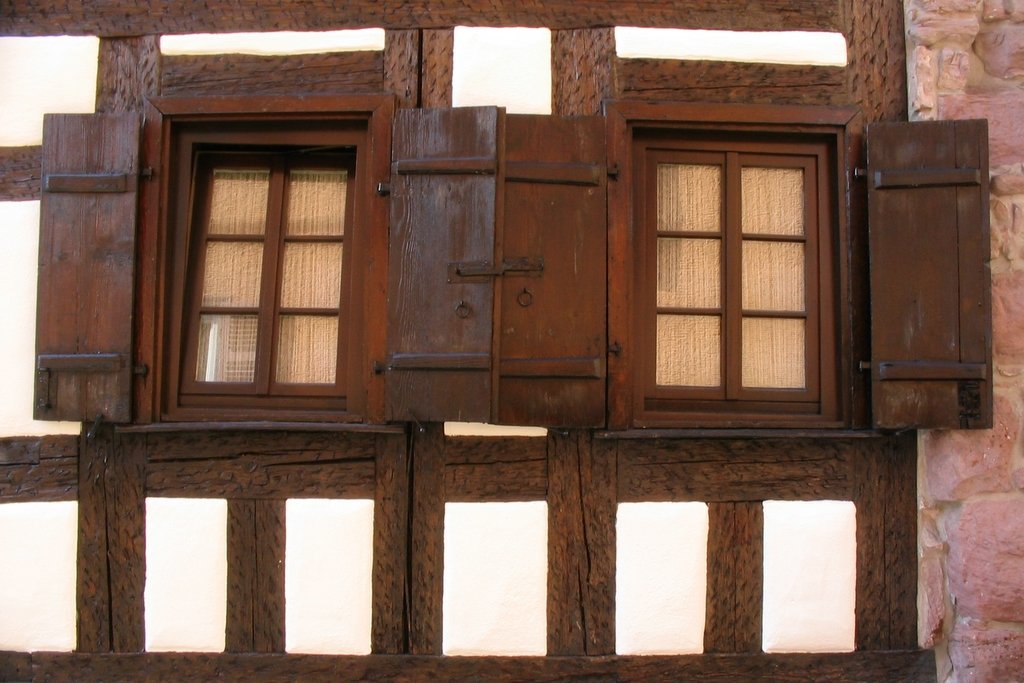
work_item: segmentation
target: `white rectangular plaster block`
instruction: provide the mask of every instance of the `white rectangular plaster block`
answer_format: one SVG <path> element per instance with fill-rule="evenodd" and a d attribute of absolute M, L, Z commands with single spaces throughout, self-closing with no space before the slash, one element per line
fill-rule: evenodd
<path fill-rule="evenodd" d="M 547 546 L 547 503 L 543 501 L 501 503 L 447 503 L 445 507 L 444 538 L 443 621 L 443 653 L 449 655 L 485 655 L 538 656 L 546 654 Z"/>
<path fill-rule="evenodd" d="M 50 36 L 46 37 L 0 37 L 0 142 L 0 146 L 16 146 L 37 145 L 42 142 L 43 113 L 89 113 L 95 110 L 99 40 L 95 37 Z"/>
<path fill-rule="evenodd" d="M 702 654 L 706 611 L 708 508 L 704 502 L 643 502 L 618 504 L 616 527 L 617 544 L 616 595 L 616 653 L 621 654 Z"/>
<path fill-rule="evenodd" d="M 146 576 L 144 596 L 146 650 L 152 652 L 168 651 L 223 652 L 225 645 L 227 561 L 227 501 L 222 499 L 146 498 Z"/>
<path fill-rule="evenodd" d="M 0 504 L 0 651 L 72 651 L 76 645 L 76 586 L 78 505 L 76 501 L 16 503 Z"/>
<path fill-rule="evenodd" d="M 720 30 L 695 30 L 628 27 L 615 27 L 616 54 L 622 58 L 682 59 L 816 65 L 841 67 L 847 64 L 847 47 L 844 35 L 837 32 L 778 31 L 766 32 L 747 32 Z"/>
<path fill-rule="evenodd" d="M 454 29 L 452 92 L 453 106 L 503 106 L 510 113 L 551 114 L 551 35 L 549 29 L 512 27 L 500 28 L 459 26 Z"/>
<path fill-rule="evenodd" d="M 765 652 L 849 652 L 855 648 L 856 543 L 856 507 L 851 501 L 764 501 L 764 584 L 762 645 Z"/>
<path fill-rule="evenodd" d="M 499 425 L 487 423 L 459 422 L 444 422 L 444 432 L 446 436 L 508 436 L 547 437 L 547 429 L 541 427 Z"/>
<path fill-rule="evenodd" d="M 76 422 L 58 422 L 36 421 L 32 419 L 35 357 L 36 298 L 38 273 L 39 201 L 0 202 L 0 293 L 0 320 L 4 321 L 3 332 L 0 336 L 0 376 L 4 389 L 0 393 L 0 436 L 11 436 L 57 434 L 78 434 L 82 426 Z"/>
<path fill-rule="evenodd" d="M 291 31 L 271 32 L 164 35 L 160 40 L 161 53 L 167 55 L 195 55 L 228 53 L 262 55 L 283 55 L 359 51 L 379 51 L 384 49 L 385 33 L 382 28 L 369 28 L 315 32 L 295 32 Z"/>
<path fill-rule="evenodd" d="M 324 654 L 369 654 L 371 650 L 372 566 L 374 500 L 292 499 L 286 502 L 285 598 L 286 606 L 286 651 L 293 653 Z"/>

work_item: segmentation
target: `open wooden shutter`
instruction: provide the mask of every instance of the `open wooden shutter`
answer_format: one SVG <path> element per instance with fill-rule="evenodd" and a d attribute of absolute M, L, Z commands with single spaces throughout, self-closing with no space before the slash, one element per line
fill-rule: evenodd
<path fill-rule="evenodd" d="M 499 110 L 492 108 L 398 110 L 394 123 L 389 271 L 389 330 L 386 386 L 386 417 L 390 420 L 442 421 L 447 420 L 488 421 L 490 416 L 493 283 L 498 162 Z"/>
<path fill-rule="evenodd" d="M 520 270 L 508 269 L 500 280 L 499 342 L 499 400 L 496 422 L 549 426 L 603 426 L 605 409 L 606 323 L 606 173 L 603 118 L 593 117 L 568 119 L 548 116 L 509 115 L 506 119 L 503 235 L 500 241 L 504 263 L 527 265 Z"/>
<path fill-rule="evenodd" d="M 82 115 L 47 115 L 44 120 L 38 296 L 35 419 L 91 421 L 101 416 L 107 421 L 122 423 L 131 419 L 132 323 L 136 207 L 140 121 L 137 113 Z"/>
<path fill-rule="evenodd" d="M 879 123 L 868 128 L 868 179 L 871 287 L 872 390 L 874 422 L 880 428 L 984 428 L 992 425 L 992 385 L 989 253 L 989 210 L 987 124 L 984 120 L 908 123 Z"/>

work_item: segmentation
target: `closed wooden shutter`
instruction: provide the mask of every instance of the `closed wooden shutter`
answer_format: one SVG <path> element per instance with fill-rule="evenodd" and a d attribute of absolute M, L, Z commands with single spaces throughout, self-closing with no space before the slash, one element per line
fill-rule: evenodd
<path fill-rule="evenodd" d="M 132 323 L 136 206 L 140 121 L 136 113 L 84 115 L 47 115 L 44 121 L 36 358 L 35 419 L 92 421 L 100 417 L 110 422 L 125 423 L 131 419 Z"/>
<path fill-rule="evenodd" d="M 497 421 L 501 423 L 583 427 L 604 425 L 606 350 L 606 173 L 603 118 L 597 117 L 573 118 L 509 115 L 506 120 L 504 207 L 504 229 L 501 242 L 504 263 L 524 266 L 519 270 L 509 268 L 500 280 L 499 337 L 499 399 Z"/>
<path fill-rule="evenodd" d="M 868 128 L 868 179 L 871 287 L 872 393 L 874 423 L 881 428 L 984 428 L 992 425 L 992 385 L 989 253 L 989 209 L 987 123 L 982 120 L 909 123 L 879 123 Z"/>

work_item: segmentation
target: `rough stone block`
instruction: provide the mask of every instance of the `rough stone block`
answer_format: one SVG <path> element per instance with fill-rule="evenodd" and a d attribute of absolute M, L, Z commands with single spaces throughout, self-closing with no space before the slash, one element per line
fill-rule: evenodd
<path fill-rule="evenodd" d="M 993 274 L 992 280 L 993 344 L 995 354 L 1004 362 L 1024 357 L 1024 272 L 1014 270 L 1013 272 Z"/>
<path fill-rule="evenodd" d="M 1003 196 L 1019 194 L 1024 194 L 1024 164 L 1020 164 L 1015 166 L 1004 167 L 1003 172 L 995 173 L 991 180 L 991 190 L 993 194 Z"/>
<path fill-rule="evenodd" d="M 1001 627 L 991 627 L 973 620 L 963 620 L 955 625 L 949 644 L 949 653 L 954 667 L 957 672 L 956 680 L 975 683 L 1007 683 L 1013 681 L 1024 681 L 1024 632 Z"/>
<path fill-rule="evenodd" d="M 918 635 L 919 643 L 922 648 L 932 648 L 941 639 L 946 615 L 945 588 L 945 575 L 940 556 L 936 553 L 927 553 L 922 558 L 919 565 L 918 616 Z"/>
<path fill-rule="evenodd" d="M 980 0 L 911 0 L 907 12 L 907 27 L 909 36 L 914 43 L 930 46 L 940 42 L 954 43 L 966 48 L 972 44 L 980 28 L 979 14 L 977 10 L 980 5 Z"/>
<path fill-rule="evenodd" d="M 979 34 L 974 44 L 974 49 L 984 64 L 986 72 L 999 78 L 1006 79 L 1012 79 L 1024 74 L 1024 24 L 1003 23 Z"/>
<path fill-rule="evenodd" d="M 1024 116 L 1020 116 L 1024 108 L 1024 90 L 1013 89 L 980 91 L 939 95 L 939 118 L 944 119 L 973 118 L 987 118 L 989 122 L 990 164 L 994 166 L 1019 162 L 1024 158 Z"/>
<path fill-rule="evenodd" d="M 935 52 L 927 47 L 916 46 L 910 56 L 911 66 L 909 73 L 910 81 L 909 85 L 911 110 L 917 114 L 934 109 L 936 105 L 936 63 Z"/>
<path fill-rule="evenodd" d="M 1017 400 L 997 393 L 994 404 L 994 429 L 979 431 L 956 430 L 927 432 L 924 437 L 922 450 L 929 497 L 935 501 L 948 501 L 961 500 L 975 494 L 1012 491 L 1010 478 L 1012 458 L 1018 449 L 1018 442 L 1024 416 L 1024 410 Z"/>
<path fill-rule="evenodd" d="M 940 51 L 938 61 L 938 88 L 943 91 L 960 91 L 965 90 L 970 72 L 970 56 L 966 50 L 955 48 L 945 48 Z"/>
<path fill-rule="evenodd" d="M 983 0 L 982 19 L 986 22 L 992 22 L 1004 20 L 1008 17 L 1008 12 L 1003 0 Z"/>
<path fill-rule="evenodd" d="M 991 251 L 993 258 L 1005 258 L 1012 262 L 1019 261 L 1024 257 L 1024 204 L 1013 201 L 995 198 L 990 203 Z"/>
<path fill-rule="evenodd" d="M 1024 498 L 970 501 L 946 519 L 946 528 L 950 549 L 947 568 L 951 595 L 959 615 L 994 621 L 1024 622 L 1024 601 L 1021 596 L 1024 583 Z"/>

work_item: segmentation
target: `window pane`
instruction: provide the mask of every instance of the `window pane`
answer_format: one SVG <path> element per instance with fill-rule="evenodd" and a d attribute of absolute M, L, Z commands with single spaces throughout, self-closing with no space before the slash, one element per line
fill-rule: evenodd
<path fill-rule="evenodd" d="M 288 235 L 343 235 L 346 203 L 347 170 L 293 170 L 289 176 L 287 231 Z"/>
<path fill-rule="evenodd" d="M 209 229 L 209 233 L 217 235 L 232 234 L 261 235 L 265 229 L 269 187 L 269 170 L 242 170 L 214 169 L 213 176 Z"/>
<path fill-rule="evenodd" d="M 721 217 L 721 168 L 714 165 L 658 164 L 658 194 L 657 223 L 659 231 L 678 231 L 719 232 Z"/>
<path fill-rule="evenodd" d="M 719 316 L 657 315 L 657 349 L 656 382 L 660 385 L 710 387 L 721 385 L 720 366 L 720 320 Z"/>
<path fill-rule="evenodd" d="M 287 315 L 281 316 L 276 381 L 282 383 L 306 383 L 331 384 L 335 383 L 339 320 L 337 316 L 301 316 Z"/>
<path fill-rule="evenodd" d="M 803 170 L 798 168 L 778 168 L 744 167 L 741 172 L 742 194 L 742 218 L 743 232 L 749 234 L 765 234 L 791 236 L 799 236 L 805 233 L 804 222 Z"/>
<path fill-rule="evenodd" d="M 742 247 L 742 308 L 748 311 L 756 310 L 802 312 L 805 307 L 805 280 L 804 245 L 799 243 L 767 242 L 744 240 Z"/>
<path fill-rule="evenodd" d="M 720 306 L 720 240 L 709 239 L 658 238 L 657 306 L 696 308 L 716 308 Z"/>
<path fill-rule="evenodd" d="M 263 244 L 248 242 L 209 242 L 207 246 L 202 301 L 202 306 L 233 307 L 257 307 L 259 302 Z"/>
<path fill-rule="evenodd" d="M 254 378 L 257 332 L 257 315 L 217 315 L 201 315 L 200 320 L 196 375 L 196 381 L 250 383 Z"/>
<path fill-rule="evenodd" d="M 742 386 L 752 388 L 786 388 L 801 389 L 806 387 L 805 356 L 805 321 L 800 319 L 764 318 L 744 317 L 742 327 Z"/>
<path fill-rule="evenodd" d="M 317 308 L 338 308 L 340 299 L 342 262 L 342 243 L 319 244 L 292 243 L 285 246 L 281 306 L 286 307 Z"/>

